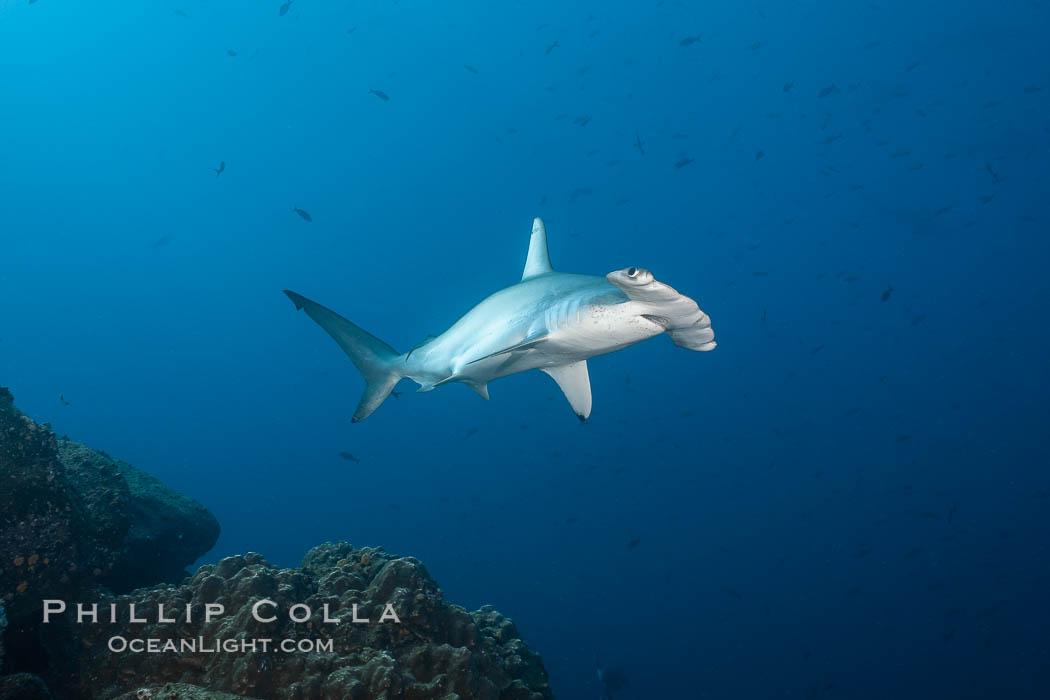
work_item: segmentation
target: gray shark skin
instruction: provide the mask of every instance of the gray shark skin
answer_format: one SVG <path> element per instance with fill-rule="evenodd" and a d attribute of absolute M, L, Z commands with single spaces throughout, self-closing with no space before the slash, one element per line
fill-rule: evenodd
<path fill-rule="evenodd" d="M 292 291 L 283 292 L 340 345 L 366 379 L 366 387 L 351 422 L 359 422 L 374 412 L 403 377 L 417 382 L 421 393 L 452 382 L 462 382 L 488 400 L 488 383 L 495 379 L 538 368 L 552 377 L 562 390 L 580 421 L 589 418 L 592 403 L 587 360 L 666 333 L 676 345 L 695 351 L 711 351 L 716 345 L 710 319 L 693 300 L 655 279 L 650 271 L 636 266 L 612 272 L 604 277 L 556 272 L 550 264 L 544 223 L 537 217 L 533 224 L 528 255 L 521 281 L 484 299 L 443 333 L 403 354 L 332 311 Z"/>

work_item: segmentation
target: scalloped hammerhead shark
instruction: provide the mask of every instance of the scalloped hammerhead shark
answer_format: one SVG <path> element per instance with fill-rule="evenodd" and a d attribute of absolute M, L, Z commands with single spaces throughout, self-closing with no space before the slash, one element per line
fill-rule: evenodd
<path fill-rule="evenodd" d="M 347 354 L 366 380 L 366 387 L 351 421 L 359 422 L 374 412 L 403 377 L 417 382 L 421 393 L 452 382 L 463 382 L 487 400 L 489 381 L 533 369 L 540 369 L 555 380 L 581 422 L 590 416 L 592 401 L 587 359 L 622 349 L 665 332 L 676 345 L 695 351 L 709 351 L 716 347 L 710 318 L 689 298 L 655 279 L 649 270 L 633 266 L 601 276 L 556 272 L 550 262 L 544 223 L 538 218 L 534 219 L 528 254 L 521 281 L 485 298 L 446 331 L 403 354 L 331 310 L 292 291 L 283 292 L 325 330 Z"/>

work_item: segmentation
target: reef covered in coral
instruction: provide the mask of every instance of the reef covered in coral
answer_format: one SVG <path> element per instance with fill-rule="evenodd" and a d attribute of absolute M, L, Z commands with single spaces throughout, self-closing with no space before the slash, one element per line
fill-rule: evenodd
<path fill-rule="evenodd" d="M 392 555 L 380 548 L 357 548 L 341 541 L 311 548 L 298 568 L 278 568 L 256 553 L 230 557 L 187 574 L 184 568 L 211 549 L 219 534 L 219 523 L 203 505 L 170 489 L 148 474 L 98 451 L 54 435 L 47 425 L 37 424 L 15 408 L 10 392 L 0 387 L 0 637 L 0 698 L 141 699 L 145 698 L 299 700 L 308 698 L 543 700 L 553 697 L 541 659 L 524 644 L 513 622 L 487 606 L 473 613 L 444 600 L 442 591 L 417 559 Z M 43 624 L 44 599 L 54 599 L 49 620 Z M 78 620 L 77 605 L 89 613 Z"/>

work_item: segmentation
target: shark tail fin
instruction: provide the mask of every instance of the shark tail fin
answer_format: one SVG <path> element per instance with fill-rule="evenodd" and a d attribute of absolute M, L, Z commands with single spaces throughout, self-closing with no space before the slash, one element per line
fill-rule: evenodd
<path fill-rule="evenodd" d="M 388 396 L 403 375 L 398 368 L 399 353 L 382 341 L 331 310 L 292 291 L 284 290 L 285 294 L 292 300 L 297 310 L 302 309 L 331 336 L 350 358 L 366 380 L 366 387 L 351 420 L 356 423 L 371 415 Z"/>

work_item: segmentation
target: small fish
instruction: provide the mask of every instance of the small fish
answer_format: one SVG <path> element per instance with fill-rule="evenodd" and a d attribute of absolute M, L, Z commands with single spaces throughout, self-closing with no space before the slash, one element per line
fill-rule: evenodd
<path fill-rule="evenodd" d="M 346 30 L 346 34 L 348 35 L 352 34 L 357 30 L 357 26 L 352 26 Z"/>
<path fill-rule="evenodd" d="M 573 190 L 569 195 L 569 202 L 572 203 L 576 201 L 580 197 L 584 195 L 588 195 L 592 193 L 592 189 L 588 187 L 581 187 Z"/>
<path fill-rule="evenodd" d="M 627 545 L 630 550 L 636 548 L 640 545 L 641 539 L 638 537 L 634 537 L 629 540 Z"/>
<path fill-rule="evenodd" d="M 675 169 L 680 169 L 694 162 L 694 158 L 688 156 L 684 156 L 675 163 L 674 166 Z"/>
<path fill-rule="evenodd" d="M 741 599 L 741 594 L 734 588 L 730 588 L 727 592 L 728 596 L 735 599 Z"/>
<path fill-rule="evenodd" d="M 685 47 L 701 41 L 701 35 L 698 35 L 692 36 L 688 36 L 680 40 L 679 45 Z"/>
<path fill-rule="evenodd" d="M 361 460 L 350 453 L 345 451 L 343 451 L 338 453 L 338 456 L 343 459 L 349 461 L 356 463 L 360 463 Z"/>
<path fill-rule="evenodd" d="M 560 47 L 559 41 L 555 40 L 551 44 L 546 47 L 545 53 L 549 55 L 554 49 Z"/>
<path fill-rule="evenodd" d="M 391 394 L 395 399 L 399 399 L 402 393 L 403 392 L 393 391 L 392 390 Z"/>
<path fill-rule="evenodd" d="M 389 101 L 389 97 L 386 93 L 381 90 L 374 89 L 370 89 L 368 94 L 374 95 L 378 98 L 383 101 Z"/>
<path fill-rule="evenodd" d="M 211 169 L 216 173 L 217 179 L 224 171 L 226 166 L 225 161 L 221 161 L 219 167 Z"/>
<path fill-rule="evenodd" d="M 940 208 L 936 211 L 934 215 L 935 217 L 940 216 L 946 213 L 952 209 L 953 205 L 949 204 Z"/>
<path fill-rule="evenodd" d="M 169 243 L 170 239 L 168 235 L 163 235 L 153 242 L 152 247 L 156 249 L 166 246 Z"/>
<path fill-rule="evenodd" d="M 297 207 L 293 207 L 292 211 L 299 215 L 304 221 L 308 222 L 312 222 L 312 218 L 310 214 L 306 211 L 302 209 Z"/>
<path fill-rule="evenodd" d="M 841 92 L 835 83 L 833 83 L 828 86 L 823 88 L 819 91 L 817 96 L 819 99 L 823 99 L 833 94 Z"/>
<path fill-rule="evenodd" d="M 464 64 L 464 68 L 468 71 L 474 74 L 478 74 L 478 69 L 475 67 L 470 65 Z"/>
<path fill-rule="evenodd" d="M 791 80 L 783 85 L 782 91 L 786 93 L 791 91 L 796 85 L 796 80 Z"/>
<path fill-rule="evenodd" d="M 954 515 L 957 511 L 957 507 L 954 503 L 948 513 L 947 520 L 948 523 L 951 523 Z"/>
<path fill-rule="evenodd" d="M 906 66 L 906 72 L 910 72 L 912 71 L 920 65 L 920 61 L 915 61 Z"/>
<path fill-rule="evenodd" d="M 285 16 L 290 8 L 291 4 L 292 4 L 293 0 L 287 0 L 279 7 L 279 16 Z"/>
<path fill-rule="evenodd" d="M 887 288 L 882 292 L 881 297 L 882 302 L 888 301 L 891 296 L 893 291 L 894 291 L 892 285 L 887 285 Z"/>
<path fill-rule="evenodd" d="M 645 156 L 644 142 L 640 139 L 640 135 L 636 130 L 636 139 L 635 146 L 641 155 Z"/>
<path fill-rule="evenodd" d="M 573 124 L 578 125 L 582 127 L 586 127 L 592 119 L 590 115 L 583 115 L 578 117 L 573 120 Z"/>
<path fill-rule="evenodd" d="M 820 352 L 824 347 L 824 345 L 822 344 L 812 347 L 809 352 L 810 355 L 813 356 Z"/>
<path fill-rule="evenodd" d="M 180 9 L 175 9 L 174 11 L 175 15 L 186 19 L 189 19 L 190 17 L 186 12 Z"/>
<path fill-rule="evenodd" d="M 68 401 L 65 400 L 63 394 L 60 393 L 59 399 L 61 404 L 61 405 L 66 406 L 70 405 Z"/>
<path fill-rule="evenodd" d="M 998 173 L 993 169 L 990 163 L 986 163 L 986 169 L 993 179 L 993 182 L 997 183 L 1000 181 L 1000 177 Z"/>
<path fill-rule="evenodd" d="M 757 161 L 763 158 L 765 154 L 764 151 L 760 150 L 755 153 L 755 160 Z"/>
<path fill-rule="evenodd" d="M 231 49 L 226 49 L 226 54 L 230 57 L 236 57 L 239 53 L 235 50 Z"/>
<path fill-rule="evenodd" d="M 474 435 L 478 433 L 479 429 L 476 427 L 470 427 L 466 432 L 463 439 L 467 439 Z"/>

